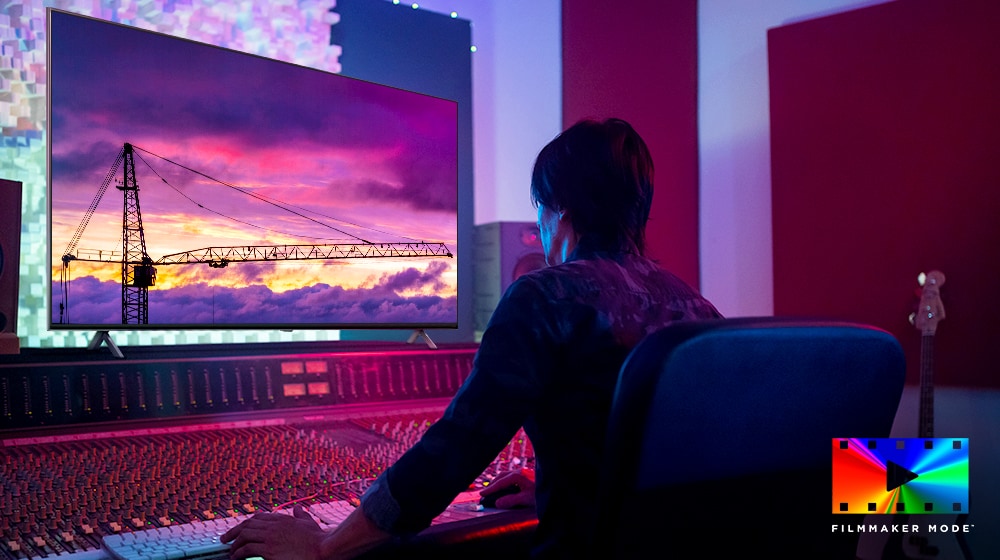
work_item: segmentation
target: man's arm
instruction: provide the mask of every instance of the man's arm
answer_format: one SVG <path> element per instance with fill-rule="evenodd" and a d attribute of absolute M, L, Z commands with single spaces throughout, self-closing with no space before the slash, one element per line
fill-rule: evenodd
<path fill-rule="evenodd" d="M 364 515 L 363 508 L 359 507 L 352 512 L 334 531 L 330 532 L 321 545 L 321 559 L 351 559 L 371 550 L 393 539 L 391 534 L 378 528 L 373 522 Z"/>

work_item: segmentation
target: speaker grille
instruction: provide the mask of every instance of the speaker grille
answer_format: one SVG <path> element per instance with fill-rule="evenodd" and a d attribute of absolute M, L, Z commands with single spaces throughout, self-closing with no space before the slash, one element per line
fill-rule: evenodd
<path fill-rule="evenodd" d="M 19 263 L 22 183 L 8 180 L 0 179 L 0 349 L 3 353 L 16 352 L 18 347 L 16 335 L 17 309 L 19 289 Z"/>

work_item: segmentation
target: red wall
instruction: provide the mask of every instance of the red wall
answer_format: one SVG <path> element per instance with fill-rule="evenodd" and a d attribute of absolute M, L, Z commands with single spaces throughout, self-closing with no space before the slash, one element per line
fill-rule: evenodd
<path fill-rule="evenodd" d="M 894 332 L 907 354 L 909 383 L 917 384 L 920 360 L 920 332 L 906 319 L 917 303 L 917 273 L 939 268 L 947 278 L 940 295 L 946 312 L 933 339 L 935 385 L 1000 386 L 995 363 L 1000 333 L 1000 178 L 1000 3 L 993 0 L 902 0 L 773 29 L 768 33 L 771 109 L 775 313 L 781 315 L 821 315 L 864 321 Z"/>
<path fill-rule="evenodd" d="M 563 86 L 563 121 L 566 127 L 585 117 L 619 117 L 629 121 L 646 141 L 653 155 L 655 170 L 655 192 L 647 236 L 650 256 L 695 287 L 698 283 L 697 41 L 697 0 L 631 0 L 627 2 L 609 2 L 605 0 L 564 0 L 562 4 Z"/>

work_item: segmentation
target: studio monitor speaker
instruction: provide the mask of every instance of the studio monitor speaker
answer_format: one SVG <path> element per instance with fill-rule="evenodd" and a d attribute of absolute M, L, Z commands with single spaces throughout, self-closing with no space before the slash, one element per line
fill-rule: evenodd
<path fill-rule="evenodd" d="M 484 330 L 501 296 L 515 279 L 524 273 L 544 267 L 545 261 L 537 225 L 533 222 L 496 222 L 476 226 L 475 234 L 475 329 L 479 334 Z"/>
<path fill-rule="evenodd" d="M 8 180 L 0 179 L 0 354 L 19 353 L 19 345 L 16 330 L 19 278 L 19 261 L 21 214 L 21 199 L 22 183 Z"/>

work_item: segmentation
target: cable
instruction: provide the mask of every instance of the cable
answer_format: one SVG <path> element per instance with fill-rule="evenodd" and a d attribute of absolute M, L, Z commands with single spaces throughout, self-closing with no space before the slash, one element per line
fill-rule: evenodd
<path fill-rule="evenodd" d="M 297 237 L 301 237 L 313 239 L 325 239 L 329 240 L 330 238 L 297 235 L 258 225 L 248 222 L 209 208 L 198 202 L 173 185 L 161 175 L 143 158 L 139 154 L 139 159 L 165 184 L 195 205 L 202 209 L 232 221 L 236 222 L 258 229 L 275 233 Z M 135 146 L 132 148 L 141 149 Z"/>
<path fill-rule="evenodd" d="M 241 193 L 254 198 L 324 227 L 328 228 L 368 244 L 372 242 L 361 237 L 342 230 L 292 209 L 293 205 L 281 201 L 273 200 L 240 187 L 215 178 L 202 172 L 179 163 L 140 147 L 133 145 L 134 149 L 139 150 L 215 182 L 235 190 Z M 323 216 L 352 226 L 364 228 L 365 227 L 358 224 L 355 224 L 329 216 Z M 374 231 L 378 231 L 370 228 L 365 228 Z"/>
<path fill-rule="evenodd" d="M 279 505 L 275 507 L 272 511 L 278 511 L 287 507 L 303 501 L 309 500 L 318 497 L 318 493 L 311 494 L 312 495 L 292 500 Z"/>

